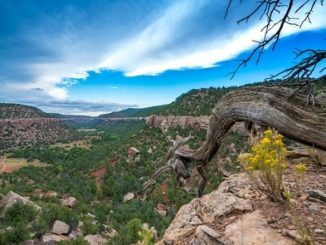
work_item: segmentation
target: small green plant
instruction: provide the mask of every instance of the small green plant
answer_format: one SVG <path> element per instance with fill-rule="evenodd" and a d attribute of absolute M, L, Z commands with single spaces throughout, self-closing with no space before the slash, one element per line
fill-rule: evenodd
<path fill-rule="evenodd" d="M 249 153 L 242 154 L 239 158 L 241 163 L 244 165 L 247 172 L 257 186 L 259 190 L 264 191 L 273 201 L 284 200 L 284 194 L 283 196 L 284 189 L 282 181 L 282 177 L 283 173 L 286 168 L 286 158 L 285 158 L 287 150 L 286 149 L 283 142 L 283 136 L 272 130 L 269 129 L 264 132 L 264 135 L 259 138 L 257 143 L 254 144 Z"/>
<path fill-rule="evenodd" d="M 138 233 L 138 235 L 140 239 L 138 242 L 138 244 L 145 245 L 151 245 L 155 244 L 155 238 L 157 234 L 157 233 L 154 227 L 148 227 L 150 226 L 146 223 L 145 222 L 142 226 L 141 230 Z"/>
<path fill-rule="evenodd" d="M 295 211 L 292 207 L 290 199 L 291 199 L 291 192 L 289 191 L 285 191 L 284 194 L 285 199 L 287 208 L 291 216 L 292 222 L 298 232 L 302 244 L 307 245 L 313 245 L 313 243 L 309 235 L 309 233 L 308 231 L 298 216 L 295 212 Z"/>

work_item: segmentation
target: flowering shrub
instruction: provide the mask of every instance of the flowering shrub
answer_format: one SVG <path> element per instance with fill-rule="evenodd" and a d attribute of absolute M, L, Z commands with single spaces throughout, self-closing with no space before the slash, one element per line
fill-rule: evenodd
<path fill-rule="evenodd" d="M 285 156 L 287 152 L 283 142 L 283 136 L 272 130 L 269 129 L 265 131 L 263 136 L 259 138 L 258 142 L 254 144 L 250 152 L 240 155 L 240 162 L 244 165 L 246 170 L 252 178 L 259 189 L 265 192 L 273 201 L 280 200 L 284 200 L 282 179 L 282 175 L 286 167 L 286 161 Z"/>
<path fill-rule="evenodd" d="M 151 245 L 155 244 L 155 238 L 157 234 L 157 232 L 154 227 L 151 227 L 151 229 L 147 223 L 144 223 L 142 226 L 141 230 L 138 233 L 138 235 L 140 239 L 137 244 L 146 245 Z"/>
<path fill-rule="evenodd" d="M 300 163 L 296 165 L 295 168 L 297 174 L 304 174 L 307 170 L 307 168 L 305 164 L 304 163 Z"/>

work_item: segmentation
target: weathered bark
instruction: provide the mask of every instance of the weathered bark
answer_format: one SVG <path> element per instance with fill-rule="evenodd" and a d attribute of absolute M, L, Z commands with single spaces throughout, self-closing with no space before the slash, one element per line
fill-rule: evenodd
<path fill-rule="evenodd" d="M 221 99 L 212 112 L 205 142 L 196 150 L 188 150 L 180 148 L 174 150 L 174 157 L 187 160 L 196 160 L 198 172 L 202 177 L 198 195 L 202 194 L 207 178 L 203 168 L 214 156 L 218 150 L 224 138 L 230 129 L 235 123 L 240 121 L 251 122 L 262 126 L 274 128 L 282 134 L 299 142 L 324 150 L 326 150 L 326 103 L 325 99 L 320 98 L 316 100 L 314 105 L 306 104 L 306 97 L 303 93 L 292 96 L 294 90 L 287 87 L 275 86 L 259 86 L 241 89 L 229 93 Z"/>
<path fill-rule="evenodd" d="M 289 100 L 289 96 L 293 93 L 293 90 L 285 87 L 271 87 L 261 86 L 261 87 L 241 89 L 227 94 L 218 104 L 214 109 L 210 118 L 210 122 L 205 141 L 199 149 L 193 152 L 182 152 L 181 150 L 176 153 L 183 157 L 200 161 L 207 162 L 211 160 L 220 146 L 224 137 L 236 121 L 249 121 L 259 125 L 273 128 L 277 130 L 282 134 L 299 142 L 324 150 L 326 150 L 326 101 L 322 99 L 317 100 L 315 105 L 306 105 L 306 99 L 305 95 L 299 94 Z"/>

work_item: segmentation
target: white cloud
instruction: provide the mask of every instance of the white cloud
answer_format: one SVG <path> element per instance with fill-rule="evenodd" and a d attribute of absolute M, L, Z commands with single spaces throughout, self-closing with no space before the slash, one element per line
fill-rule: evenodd
<path fill-rule="evenodd" d="M 259 40 L 262 36 L 260 23 L 245 24 L 238 26 L 233 18 L 224 22 L 222 14 L 219 19 L 216 15 L 206 13 L 213 8 L 220 8 L 223 14 L 225 7 L 225 3 L 221 4 L 216 1 L 195 1 L 181 0 L 173 2 L 162 11 L 158 11 L 149 15 L 152 19 L 135 23 L 129 23 L 128 27 L 123 27 L 124 19 L 124 13 L 118 13 L 122 18 L 120 23 L 109 24 L 110 19 L 102 21 L 91 22 L 87 25 L 81 26 L 63 22 L 61 30 L 54 30 L 47 28 L 31 28 L 31 33 L 27 34 L 25 39 L 54 55 L 44 59 L 23 63 L 19 69 L 20 79 L 3 79 L 2 84 L 4 89 L 0 93 L 0 97 L 11 92 L 28 97 L 28 95 L 34 97 L 38 94 L 44 98 L 49 97 L 64 101 L 69 98 L 68 87 L 74 84 L 79 79 L 87 79 L 89 71 L 114 70 L 122 71 L 126 76 L 156 75 L 168 70 L 212 67 L 223 61 L 234 58 L 255 45 L 251 40 Z M 302 29 L 292 26 L 286 26 L 283 36 L 288 36 L 302 31 L 326 28 L 326 8 L 318 7 L 312 15 L 312 24 L 306 23 Z M 74 10 L 69 10 L 69 18 L 74 21 Z M 50 20 L 50 22 L 61 22 L 60 18 Z M 202 25 L 203 28 L 196 28 L 191 25 Z M 8 76 L 13 76 L 9 69 Z M 75 14 L 80 17 L 80 13 Z"/>

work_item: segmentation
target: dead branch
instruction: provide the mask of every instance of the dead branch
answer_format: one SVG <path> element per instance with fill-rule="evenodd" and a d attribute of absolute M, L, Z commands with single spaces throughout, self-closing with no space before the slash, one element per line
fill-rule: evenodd
<path fill-rule="evenodd" d="M 286 99 L 293 94 L 295 90 L 286 86 L 260 86 L 253 88 L 246 88 L 237 90 L 229 93 L 221 99 L 214 109 L 210 118 L 209 128 L 208 128 L 205 141 L 197 150 L 184 149 L 179 147 L 174 148 L 169 161 L 171 165 L 177 158 L 184 163 L 191 160 L 195 160 L 197 164 L 197 169 L 202 178 L 198 191 L 199 197 L 203 193 L 207 180 L 207 175 L 205 171 L 206 164 L 210 162 L 220 147 L 224 138 L 227 134 L 232 126 L 237 122 L 251 122 L 261 126 L 274 128 L 282 134 L 299 142 L 324 150 L 326 150 L 326 100 L 321 98 L 315 101 L 315 105 L 306 105 L 306 98 L 304 94 L 298 92 L 291 100 Z"/>
<path fill-rule="evenodd" d="M 310 18 L 318 2 L 323 6 L 324 0 L 307 0 L 298 6 L 294 6 L 294 0 L 261 0 L 251 12 L 237 21 L 237 23 L 247 22 L 256 15 L 259 15 L 259 18 L 262 22 L 262 19 L 266 20 L 266 23 L 261 30 L 263 33 L 263 40 L 254 40 L 257 45 L 246 58 L 242 59 L 236 68 L 231 74 L 231 79 L 235 76 L 241 67 L 244 67 L 256 56 L 256 64 L 258 64 L 265 50 L 272 44 L 272 50 L 275 49 L 280 39 L 283 30 L 286 25 L 293 25 L 300 28 L 307 22 L 312 23 Z M 233 0 L 229 0 L 224 17 L 226 18 L 233 2 Z M 305 9 L 307 9 L 303 19 L 298 18 L 298 14 Z M 317 64 L 322 60 L 318 60 L 316 64 Z M 308 61 L 306 59 L 302 64 Z M 308 50 L 301 53 L 309 52 Z M 302 73 L 303 69 L 299 72 Z M 324 55 L 322 59 L 325 59 Z M 312 61 L 313 64 L 316 61 Z"/>

